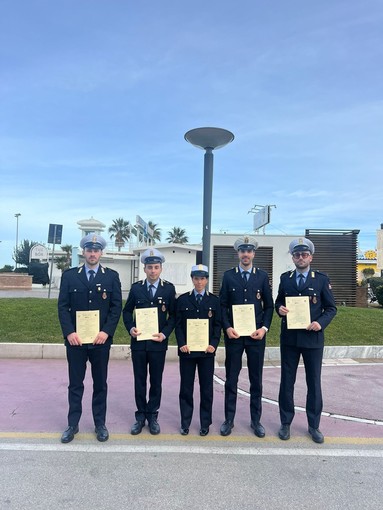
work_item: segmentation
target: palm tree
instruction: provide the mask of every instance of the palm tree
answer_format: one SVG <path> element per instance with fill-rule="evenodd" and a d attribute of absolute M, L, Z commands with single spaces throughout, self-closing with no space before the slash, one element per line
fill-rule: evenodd
<path fill-rule="evenodd" d="M 118 218 L 113 220 L 113 224 L 109 227 L 108 232 L 111 239 L 115 238 L 115 244 L 118 248 L 118 251 L 121 251 L 121 248 L 125 246 L 125 241 L 129 240 L 131 233 L 131 226 L 129 221 L 126 221 L 122 218 Z"/>
<path fill-rule="evenodd" d="M 165 239 L 170 243 L 184 244 L 188 242 L 188 237 L 186 234 L 186 230 L 179 227 L 173 227 L 172 230 L 168 231 L 168 237 Z"/>
<path fill-rule="evenodd" d="M 59 269 L 63 272 L 67 269 L 71 267 L 72 249 L 72 245 L 65 245 L 61 246 L 61 250 L 66 254 L 55 258 L 56 266 Z"/>
<path fill-rule="evenodd" d="M 155 244 L 155 241 L 161 241 L 161 228 L 159 228 L 157 223 L 153 223 L 150 219 L 148 222 L 149 229 L 150 227 L 153 231 L 153 240 L 154 240 L 153 244 Z"/>

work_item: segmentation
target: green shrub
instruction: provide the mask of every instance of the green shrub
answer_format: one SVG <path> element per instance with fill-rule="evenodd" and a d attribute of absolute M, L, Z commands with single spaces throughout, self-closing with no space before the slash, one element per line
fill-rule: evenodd
<path fill-rule="evenodd" d="M 379 286 L 383 286 L 383 277 L 375 277 L 373 278 L 369 278 L 368 281 L 375 295 L 376 295 L 376 291 Z"/>
<path fill-rule="evenodd" d="M 378 286 L 375 292 L 376 297 L 378 302 L 382 307 L 383 305 L 383 285 L 379 285 L 381 286 Z"/>

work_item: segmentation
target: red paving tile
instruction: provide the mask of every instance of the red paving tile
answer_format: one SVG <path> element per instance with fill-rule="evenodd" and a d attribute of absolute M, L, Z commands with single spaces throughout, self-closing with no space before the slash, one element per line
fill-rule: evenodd
<path fill-rule="evenodd" d="M 66 426 L 67 404 L 67 365 L 65 360 L 50 360 L 0 359 L 0 432 L 22 433 L 35 432 L 60 433 Z M 357 364 L 349 366 L 323 366 L 324 412 L 339 414 L 383 422 L 383 364 Z M 107 424 L 111 433 L 128 434 L 134 421 L 134 410 L 133 379 L 131 361 L 111 360 L 109 367 L 109 388 Z M 178 402 L 179 377 L 178 362 L 168 362 L 165 366 L 162 404 L 159 416 L 162 432 L 166 434 L 178 434 L 180 422 Z M 325 416 L 321 422 L 321 430 L 327 437 L 356 438 L 383 438 L 383 425 L 347 421 Z M 247 396 L 239 395 L 238 399 L 236 420 L 232 436 L 252 435 L 249 425 L 249 401 Z M 93 432 L 90 400 L 92 383 L 89 369 L 85 381 L 85 390 L 83 402 L 83 414 L 80 424 L 80 432 Z M 277 401 L 280 371 L 278 367 L 264 367 L 264 397 Z M 262 421 L 268 436 L 277 436 L 279 425 L 278 407 L 272 403 L 264 402 Z M 213 420 L 210 435 L 219 435 L 219 429 L 223 419 L 223 386 L 217 382 L 215 386 Z M 307 436 L 307 424 L 304 412 L 297 412 L 292 427 L 292 437 Z M 305 396 L 304 371 L 300 367 L 296 385 L 296 405 L 304 406 Z M 199 427 L 198 408 L 198 382 L 195 389 L 195 410 L 190 434 L 198 434 Z M 248 392 L 247 368 L 241 371 L 239 387 Z M 216 368 L 216 375 L 224 381 L 224 368 Z"/>

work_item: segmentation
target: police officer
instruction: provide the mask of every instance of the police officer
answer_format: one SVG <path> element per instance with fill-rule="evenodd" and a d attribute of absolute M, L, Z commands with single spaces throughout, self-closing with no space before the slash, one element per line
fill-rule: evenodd
<path fill-rule="evenodd" d="M 221 328 L 221 315 L 219 298 L 206 289 L 209 275 L 207 266 L 201 264 L 192 266 L 191 277 L 193 284 L 193 290 L 182 295 L 177 299 L 176 310 L 176 326 L 175 330 L 178 346 L 180 374 L 180 390 L 179 397 L 181 420 L 180 434 L 188 435 L 194 407 L 193 402 L 194 383 L 196 368 L 198 368 L 198 374 L 200 390 L 200 436 L 206 436 L 209 432 L 209 427 L 212 422 L 213 388 L 214 363 L 215 353 L 220 340 Z M 200 351 L 190 349 L 188 334 L 188 319 L 208 319 L 208 342 L 205 349 Z"/>
<path fill-rule="evenodd" d="M 225 420 L 220 429 L 221 435 L 226 436 L 230 434 L 233 427 L 236 409 L 238 377 L 242 367 L 242 355 L 245 350 L 247 358 L 248 374 L 250 382 L 250 404 L 251 426 L 255 435 L 259 437 L 265 437 L 265 430 L 260 421 L 262 409 L 262 377 L 265 347 L 266 340 L 265 336 L 271 324 L 273 312 L 273 303 L 268 274 L 263 270 L 253 267 L 253 262 L 258 244 L 251 236 L 237 239 L 233 247 L 238 253 L 239 265 L 225 272 L 223 278 L 220 294 L 222 317 L 222 322 L 224 333 L 226 354 L 225 365 L 226 371 L 225 394 Z M 249 336 L 241 336 L 234 328 L 232 305 L 250 304 L 254 306 L 254 312 L 256 328 Z"/>
<path fill-rule="evenodd" d="M 91 365 L 93 384 L 92 411 L 97 439 L 102 442 L 108 440 L 109 434 L 106 425 L 107 375 L 110 348 L 113 341 L 113 336 L 120 318 L 122 305 L 121 286 L 119 276 L 117 272 L 101 265 L 100 260 L 107 242 L 100 235 L 90 234 L 81 239 L 80 245 L 83 250 L 84 264 L 77 268 L 72 268 L 65 271 L 62 276 L 58 304 L 58 315 L 65 341 L 69 373 L 68 398 L 69 402 L 68 427 L 62 435 L 61 440 L 64 444 L 72 441 L 79 429 L 78 425 L 82 412 L 82 400 L 87 360 Z M 83 343 L 77 332 L 76 317 L 76 312 L 97 310 L 99 314 L 99 330 L 92 343 Z"/>
<path fill-rule="evenodd" d="M 164 368 L 166 352 L 168 345 L 168 339 L 175 325 L 175 288 L 173 284 L 161 279 L 162 265 L 165 259 L 161 252 L 154 248 L 149 248 L 141 255 L 141 261 L 144 265 L 144 271 L 147 279 L 133 283 L 127 301 L 123 310 L 123 318 L 125 326 L 131 336 L 131 348 L 134 376 L 135 398 L 137 409 L 135 415 L 136 421 L 131 430 L 131 434 L 136 435 L 141 433 L 147 419 L 151 434 L 160 434 L 160 427 L 157 419 L 161 400 L 162 388 L 162 377 Z M 152 340 L 140 340 L 140 332 L 137 328 L 133 310 L 140 308 L 151 308 L 156 307 L 158 311 L 158 330 L 153 332 Z M 148 367 L 150 379 L 149 395 L 147 400 L 147 383 Z"/>
<path fill-rule="evenodd" d="M 319 428 L 320 419 L 323 405 L 321 387 L 321 372 L 324 344 L 324 330 L 335 316 L 337 311 L 329 279 L 325 274 L 311 269 L 311 264 L 315 250 L 314 245 L 309 239 L 300 238 L 290 242 L 289 249 L 296 269 L 282 274 L 275 306 L 276 311 L 282 319 L 281 324 L 280 344 L 281 358 L 281 378 L 279 396 L 279 404 L 281 424 L 279 435 L 280 439 L 287 441 L 290 437 L 290 425 L 294 416 L 294 387 L 299 360 L 302 355 L 305 368 L 307 389 L 306 408 L 308 423 L 308 431 L 313 441 L 317 443 L 323 443 L 324 438 Z M 309 300 L 310 315 L 311 321 L 305 329 L 288 329 L 287 322 L 288 309 L 285 301 L 286 296 L 307 296 Z"/>

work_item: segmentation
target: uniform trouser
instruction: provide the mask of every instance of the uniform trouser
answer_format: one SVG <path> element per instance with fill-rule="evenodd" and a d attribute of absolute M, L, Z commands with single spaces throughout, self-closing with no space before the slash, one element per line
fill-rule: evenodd
<path fill-rule="evenodd" d="M 226 370 L 225 395 L 225 420 L 234 421 L 236 410 L 238 377 L 242 367 L 242 355 L 245 350 L 247 358 L 248 374 L 250 385 L 250 411 L 251 421 L 255 423 L 259 422 L 262 411 L 262 377 L 265 347 L 265 341 L 259 341 L 253 340 L 254 344 L 246 345 L 242 343 L 237 343 L 226 340 L 225 348 L 226 352 L 225 366 Z"/>
<path fill-rule="evenodd" d="M 107 377 L 110 348 L 110 344 L 89 348 L 67 345 L 66 350 L 68 365 L 69 378 L 68 395 L 69 408 L 68 417 L 68 425 L 75 427 L 78 425 L 82 412 L 82 400 L 84 389 L 84 381 L 86 370 L 87 360 L 91 365 L 91 370 L 93 381 L 92 412 L 95 426 L 105 425 L 106 418 L 107 398 Z"/>
<path fill-rule="evenodd" d="M 213 389 L 214 361 L 214 356 L 198 357 L 188 357 L 180 356 L 179 360 L 180 376 L 181 380 L 180 385 L 179 399 L 181 418 L 181 428 L 189 428 L 192 418 L 194 406 L 193 396 L 194 388 L 194 384 L 196 368 L 198 369 L 198 375 L 200 391 L 200 424 L 201 428 L 207 428 L 211 425 L 212 421 Z"/>
<path fill-rule="evenodd" d="M 137 421 L 145 421 L 146 418 L 149 422 L 153 419 L 157 419 L 161 401 L 162 389 L 162 377 L 165 363 L 166 351 L 148 351 L 142 350 L 140 351 L 132 351 L 132 358 L 134 377 L 135 398 L 137 410 L 135 416 Z M 148 367 L 149 369 L 149 379 L 150 383 L 148 400 L 146 400 L 147 392 L 147 383 Z"/>
<path fill-rule="evenodd" d="M 279 400 L 280 418 L 282 424 L 291 424 L 295 414 L 294 407 L 294 388 L 300 356 L 302 354 L 305 369 L 307 389 L 306 404 L 306 412 L 309 426 L 315 428 L 319 428 L 320 419 L 323 406 L 321 387 L 321 373 L 323 354 L 323 348 L 302 348 L 294 346 L 285 345 L 281 345 L 281 380 L 279 394 Z"/>

